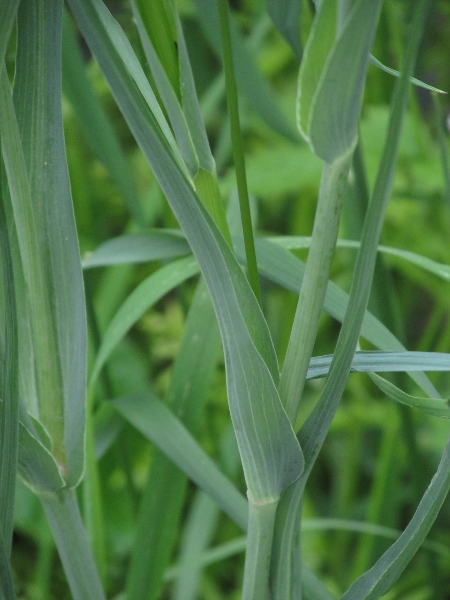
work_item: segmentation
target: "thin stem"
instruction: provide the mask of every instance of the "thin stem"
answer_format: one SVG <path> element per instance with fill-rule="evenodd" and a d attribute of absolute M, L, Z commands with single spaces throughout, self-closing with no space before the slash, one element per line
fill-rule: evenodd
<path fill-rule="evenodd" d="M 245 167 L 243 145 L 239 117 L 238 100 L 235 80 L 227 0 L 218 0 L 220 19 L 224 69 L 225 73 L 226 91 L 227 102 L 230 119 L 230 125 L 239 200 L 246 255 L 249 282 L 254 293 L 261 306 L 261 295 L 259 282 L 252 224 Z"/>
<path fill-rule="evenodd" d="M 40 496 L 46 515 L 52 531 L 74 600 L 106 600 L 92 554 L 88 544 L 84 527 L 80 514 L 76 497 L 74 490 L 65 488 L 58 495 L 54 494 Z"/>
<path fill-rule="evenodd" d="M 269 583 L 270 563 L 275 520 L 278 501 L 268 504 L 256 505 L 250 499 L 249 504 L 249 514 L 247 543 L 242 600 L 269 600 Z"/>
<path fill-rule="evenodd" d="M 317 329 L 328 282 L 332 258 L 338 233 L 341 211 L 347 183 L 347 178 L 351 160 L 351 153 L 331 164 L 324 162 L 318 202 L 311 242 L 304 278 L 302 284 L 284 365 L 281 375 L 279 389 L 281 398 L 291 422 L 295 422 L 317 333 Z"/>

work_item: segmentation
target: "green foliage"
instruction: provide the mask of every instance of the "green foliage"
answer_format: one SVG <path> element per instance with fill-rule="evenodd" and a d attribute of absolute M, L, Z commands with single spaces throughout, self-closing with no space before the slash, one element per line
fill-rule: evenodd
<path fill-rule="evenodd" d="M 106 3 L 101 0 L 22 2 L 5 0 L 0 15 L 0 599 L 57 599 L 209 600 L 233 598 L 248 600 L 419 598 L 445 598 L 450 574 L 447 494 L 450 486 L 448 430 L 450 388 L 448 144 L 445 97 L 438 96 L 447 65 L 435 58 L 449 53 L 441 30 L 450 18 L 445 3 L 361 0 L 283 1 L 165 0 Z"/>

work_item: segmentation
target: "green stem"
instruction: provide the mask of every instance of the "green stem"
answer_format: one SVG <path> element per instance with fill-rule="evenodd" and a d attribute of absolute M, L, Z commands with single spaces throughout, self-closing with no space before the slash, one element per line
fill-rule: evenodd
<path fill-rule="evenodd" d="M 281 374 L 279 391 L 281 398 L 291 422 L 295 422 L 317 333 L 317 329 L 328 282 L 332 258 L 338 233 L 341 211 L 347 183 L 347 178 L 351 160 L 351 153 L 331 163 L 324 162 L 317 208 L 308 258 L 283 369 Z"/>
<path fill-rule="evenodd" d="M 106 600 L 92 554 L 88 544 L 84 527 L 80 514 L 74 489 L 65 488 L 57 495 L 51 494 L 40 497 L 57 546 L 58 550 L 74 600 Z"/>
<path fill-rule="evenodd" d="M 249 282 L 254 293 L 261 306 L 261 297 L 251 216 L 247 183 L 243 147 L 239 117 L 238 100 L 235 80 L 227 0 L 218 0 L 220 19 L 226 89 L 227 104 L 230 118 L 230 125 L 234 160 L 235 164 L 238 191 L 246 255 Z"/>
<path fill-rule="evenodd" d="M 247 543 L 242 600 L 269 600 L 269 583 L 270 563 L 275 520 L 278 503 L 278 500 L 269 504 L 254 504 L 249 499 L 249 513 Z"/>

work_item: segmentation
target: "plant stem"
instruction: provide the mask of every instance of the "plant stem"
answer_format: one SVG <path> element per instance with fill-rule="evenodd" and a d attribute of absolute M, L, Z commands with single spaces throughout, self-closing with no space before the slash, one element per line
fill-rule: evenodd
<path fill-rule="evenodd" d="M 270 564 L 275 520 L 278 500 L 269 504 L 255 504 L 249 499 L 249 513 L 247 543 L 244 577 L 242 600 L 269 600 L 269 582 Z"/>
<path fill-rule="evenodd" d="M 280 379 L 279 393 L 291 423 L 295 422 L 317 333 L 317 329 L 328 282 L 331 263 L 338 233 L 341 211 L 347 183 L 347 178 L 352 154 L 348 154 L 330 164 L 324 161 L 317 208 L 309 253 L 285 360 Z"/>
<path fill-rule="evenodd" d="M 106 600 L 92 554 L 88 544 L 84 527 L 80 514 L 74 489 L 64 488 L 58 495 L 50 494 L 40 497 L 57 546 L 58 550 L 74 600 Z"/>
<path fill-rule="evenodd" d="M 230 126 L 240 208 L 246 255 L 249 282 L 259 304 L 261 305 L 261 295 L 258 274 L 251 216 L 248 192 L 243 147 L 239 117 L 238 100 L 235 80 L 227 0 L 218 0 L 220 19 L 224 69 L 225 73 L 226 91 L 227 102 L 230 119 Z"/>

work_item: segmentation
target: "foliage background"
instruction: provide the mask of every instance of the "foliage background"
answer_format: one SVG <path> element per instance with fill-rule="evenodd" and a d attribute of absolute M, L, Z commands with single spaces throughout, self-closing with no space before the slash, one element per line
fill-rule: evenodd
<path fill-rule="evenodd" d="M 307 488 L 304 517 L 316 520 L 305 525 L 304 546 L 305 559 L 338 594 L 388 546 L 390 540 L 351 531 L 323 519 L 364 520 L 400 530 L 406 525 L 431 477 L 448 434 L 448 423 L 408 409 L 403 411 L 384 398 L 365 375 L 353 374 Z M 254 200 L 259 232 L 308 236 L 311 231 L 320 176 L 320 164 L 295 132 L 295 100 L 298 65 L 288 45 L 272 27 L 262 0 L 233 1 L 233 18 L 247 39 L 247 47 L 271 88 L 292 140 L 276 132 L 257 114 L 250 95 L 241 93 L 241 118 L 244 131 L 249 187 Z M 410 109 L 404 128 L 394 186 L 381 243 L 419 253 L 450 265 L 450 190 L 445 182 L 438 128 L 447 136 L 448 98 L 439 97 L 442 113 L 438 115 L 430 93 L 416 88 L 411 91 Z M 153 450 L 137 431 L 119 421 L 115 429 L 102 427 L 102 412 L 98 410 L 96 438 L 107 552 L 108 598 L 122 590 L 136 525 L 136 516 Z M 141 319 L 110 359 L 95 393 L 95 406 L 99 408 L 101 399 L 150 388 L 162 398 L 167 385 L 194 287 L 192 280 L 171 293 Z M 107 239 L 136 229 L 122 190 L 96 155 L 65 88 L 64 121 L 70 176 L 80 242 L 83 257 Z M 448 284 L 400 259 L 384 258 L 385 275 L 382 292 L 372 298 L 370 309 L 385 321 L 387 303 L 392 301 L 397 335 L 409 350 L 450 351 Z M 32 600 L 70 597 L 39 502 L 18 482 L 13 560 L 19 597 Z M 219 172 L 224 199 L 234 195 L 235 183 L 223 88 L 220 84 L 221 63 L 210 44 L 193 2 L 178 1 L 199 95 Z M 128 194 L 137 195 L 147 227 L 178 227 L 142 155 L 136 147 L 98 69 L 83 46 L 89 77 L 115 130 L 132 176 Z M 449 597 L 443 590 L 450 589 L 450 507 L 446 502 L 429 537 L 442 546 L 420 550 L 399 583 L 387 597 L 416 600 Z M 90 342 L 93 355 L 96 342 L 93 314 L 100 335 L 119 306 L 136 285 L 160 265 L 151 263 L 85 271 L 85 285 L 91 315 Z M 214 375 L 198 439 L 211 456 L 219 461 L 244 491 L 242 474 L 236 472 L 236 451 L 229 430 L 223 363 Z M 393 78 L 370 66 L 361 125 L 361 137 L 369 179 L 372 183 L 385 135 Z M 450 89 L 450 5 L 438 0 L 429 21 L 416 76 L 444 90 Z M 385 3 L 373 52 L 380 61 L 398 68 L 407 1 L 389 0 Z M 264 307 L 279 357 L 284 355 L 296 304 L 294 295 L 263 280 Z M 242 553 L 204 569 L 200 586 L 201 599 L 238 598 L 243 566 Z M 333 264 L 332 279 L 348 292 L 355 251 L 339 248 Z M 145 63 L 128 3 L 114 0 L 107 3 Z M 331 318 L 323 316 L 314 354 L 332 353 L 339 328 Z M 341 237 L 358 239 L 361 224 L 351 199 L 344 210 Z M 218 516 L 210 544 L 219 545 L 241 534 L 225 516 Z M 450 376 L 446 373 L 429 376 L 445 398 L 450 396 Z M 312 406 L 323 384 L 319 379 L 308 383 L 305 413 Z M 190 483 L 182 523 L 187 523 L 197 491 Z M 305 2 L 302 26 L 306 37 L 313 13 Z M 13 39 L 7 66 L 13 68 Z M 172 597 L 169 582 L 162 598 Z"/>

